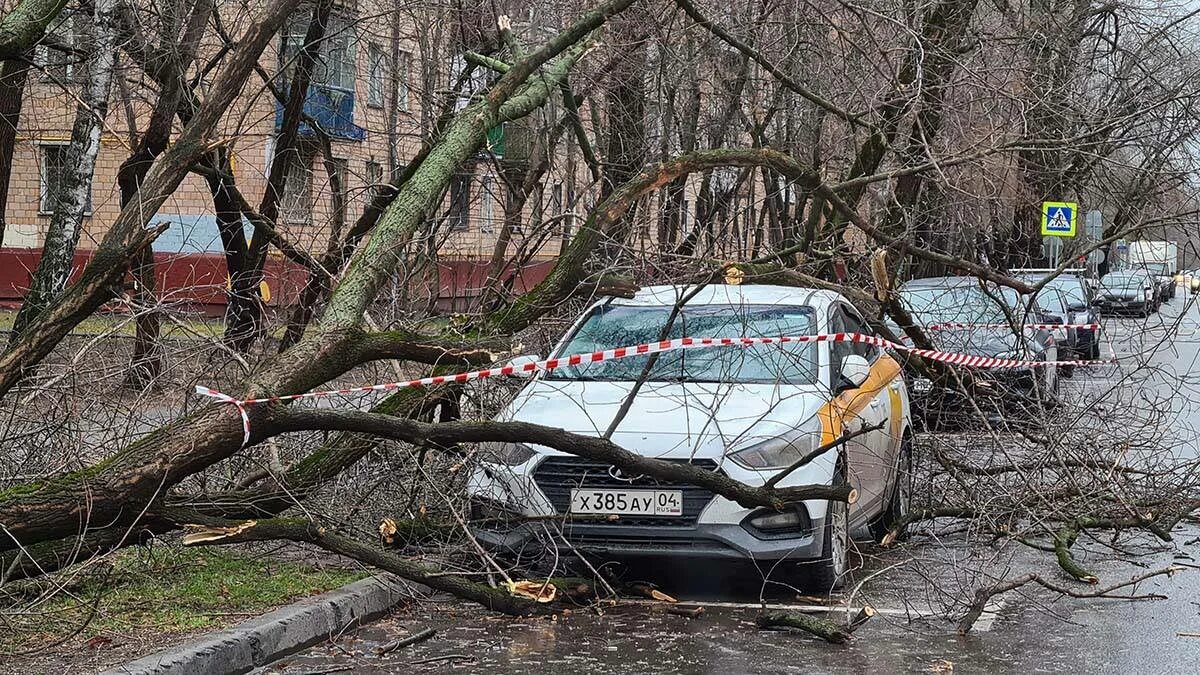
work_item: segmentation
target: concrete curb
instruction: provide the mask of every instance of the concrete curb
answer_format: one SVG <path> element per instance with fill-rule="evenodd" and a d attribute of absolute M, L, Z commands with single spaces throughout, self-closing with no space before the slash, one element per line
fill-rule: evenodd
<path fill-rule="evenodd" d="M 139 659 L 106 671 L 103 675 L 167 674 L 174 675 L 215 675 L 227 673 L 243 673 L 305 648 L 343 630 L 353 622 L 361 623 L 379 617 L 408 597 L 392 575 L 379 575 L 352 583 L 327 593 L 309 598 L 224 630 L 210 634 L 175 648 Z"/>

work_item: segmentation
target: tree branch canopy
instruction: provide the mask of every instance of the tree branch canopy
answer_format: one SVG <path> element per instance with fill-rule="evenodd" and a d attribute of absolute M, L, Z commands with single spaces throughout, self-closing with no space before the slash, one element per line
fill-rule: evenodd
<path fill-rule="evenodd" d="M 56 19 L 67 4 L 66 0 L 23 0 L 0 20 L 0 60 L 20 58 L 42 39 L 48 27 Z"/>

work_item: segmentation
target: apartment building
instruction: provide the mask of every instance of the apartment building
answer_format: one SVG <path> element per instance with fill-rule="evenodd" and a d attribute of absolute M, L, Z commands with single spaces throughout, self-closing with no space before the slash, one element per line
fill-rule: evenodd
<path fill-rule="evenodd" d="M 347 204 L 344 228 L 360 215 L 371 195 L 417 154 L 437 112 L 429 109 L 448 88 L 457 59 L 438 56 L 453 52 L 442 45 L 432 50 L 421 15 L 341 6 L 331 17 L 304 110 L 330 137 L 327 154 L 314 130 L 302 123 L 300 150 L 294 155 L 279 208 L 278 228 L 292 243 L 314 252 L 325 250 L 336 227 L 330 172 L 340 176 Z M 14 157 L 0 267 L 0 300 L 18 300 L 26 286 L 51 219 L 51 196 L 61 176 L 82 77 L 79 56 L 41 46 L 27 80 Z M 453 180 L 442 208 L 432 216 L 444 293 L 469 294 L 487 276 L 479 271 L 493 254 L 510 190 L 500 174 L 508 162 L 525 160 L 505 157 L 513 133 L 500 127 L 489 134 L 488 147 Z M 253 205 L 263 196 L 275 139 L 283 120 L 283 108 L 267 85 L 286 83 L 301 47 L 312 12 L 298 11 L 260 60 L 275 79 L 271 84 L 254 75 L 224 118 L 219 138 L 228 148 L 237 185 Z M 221 287 L 226 280 L 221 244 L 207 182 L 193 174 L 176 190 L 150 222 L 170 224 L 153 246 L 166 287 L 206 287 L 205 302 L 221 300 Z M 76 263 L 83 264 L 121 210 L 117 174 L 152 112 L 154 86 L 130 59 L 122 57 L 104 127 L 92 185 L 91 203 L 83 224 Z M 552 174 L 523 208 L 523 216 L 539 219 L 573 208 L 573 182 Z M 244 4 L 224 3 L 219 11 L 231 34 L 250 17 Z M 558 241 L 551 236 L 523 255 L 535 264 L 558 252 Z M 282 273 L 287 264 L 274 255 L 267 273 L 294 287 L 299 275 Z M 211 29 L 205 38 L 196 69 L 223 46 Z M 53 30 L 57 36 L 74 36 L 76 16 L 68 11 Z M 510 246 L 514 252 L 528 247 L 518 230 Z"/>

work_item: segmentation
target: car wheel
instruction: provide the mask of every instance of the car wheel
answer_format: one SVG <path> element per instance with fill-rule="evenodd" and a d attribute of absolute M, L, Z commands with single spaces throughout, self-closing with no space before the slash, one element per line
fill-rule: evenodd
<path fill-rule="evenodd" d="M 845 502 L 831 500 L 828 504 L 828 509 L 823 530 L 823 542 L 821 558 L 800 563 L 800 585 L 810 592 L 826 593 L 838 588 L 842 585 L 846 573 L 849 548 L 850 544 L 848 511 L 850 506 Z M 841 484 L 845 483 L 844 470 L 839 468 L 834 484 Z"/>
<path fill-rule="evenodd" d="M 895 478 L 887 507 L 869 526 L 873 539 L 881 543 L 893 528 L 897 529 L 896 540 L 902 540 L 906 537 L 907 521 L 911 507 L 913 475 L 912 468 L 912 436 L 906 435 L 901 442 Z"/>

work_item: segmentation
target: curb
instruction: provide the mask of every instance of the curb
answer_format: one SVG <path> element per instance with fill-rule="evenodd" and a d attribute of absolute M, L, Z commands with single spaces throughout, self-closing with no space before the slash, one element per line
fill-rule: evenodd
<path fill-rule="evenodd" d="M 317 643 L 343 630 L 351 623 L 369 621 L 382 615 L 408 597 L 392 575 L 377 575 L 281 608 L 265 615 L 199 638 L 178 647 L 144 657 L 106 671 L 102 675 L 211 675 L 246 672 Z"/>

